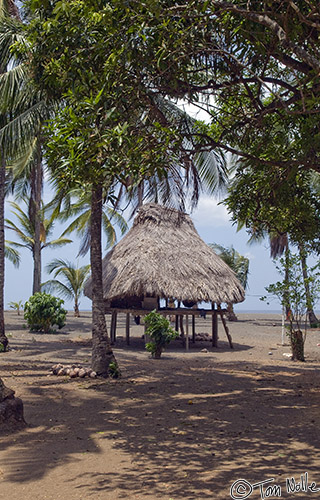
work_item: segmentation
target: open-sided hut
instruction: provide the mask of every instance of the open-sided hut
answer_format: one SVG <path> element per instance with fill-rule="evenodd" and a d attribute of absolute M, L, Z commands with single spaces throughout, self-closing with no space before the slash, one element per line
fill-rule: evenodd
<path fill-rule="evenodd" d="M 244 290 L 235 275 L 227 265 L 199 236 L 189 216 L 178 210 L 164 207 L 154 203 L 141 206 L 132 227 L 119 243 L 113 247 L 103 259 L 103 282 L 106 312 L 121 311 L 141 315 L 155 308 L 164 313 L 197 315 L 200 310 L 179 308 L 174 310 L 160 309 L 160 299 L 174 299 L 189 307 L 202 301 L 220 305 L 222 303 L 237 303 L 244 300 Z M 91 277 L 85 285 L 85 295 L 91 298 Z M 212 313 L 216 317 L 216 312 Z"/>

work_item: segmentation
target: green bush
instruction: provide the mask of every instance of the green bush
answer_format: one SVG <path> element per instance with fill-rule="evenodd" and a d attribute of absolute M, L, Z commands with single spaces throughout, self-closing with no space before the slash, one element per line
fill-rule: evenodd
<path fill-rule="evenodd" d="M 65 320 L 67 311 L 61 307 L 64 301 L 49 294 L 38 292 L 29 298 L 24 307 L 24 317 L 27 321 L 30 331 L 45 332 L 43 333 L 55 332 L 52 328 L 56 324 L 60 330 L 65 324 Z"/>
<path fill-rule="evenodd" d="M 147 329 L 145 333 L 151 337 L 152 341 L 146 344 L 146 349 L 151 353 L 153 358 L 159 359 L 164 348 L 168 344 L 178 336 L 178 332 L 175 331 L 170 325 L 170 321 L 160 314 L 153 310 L 144 318 Z"/>

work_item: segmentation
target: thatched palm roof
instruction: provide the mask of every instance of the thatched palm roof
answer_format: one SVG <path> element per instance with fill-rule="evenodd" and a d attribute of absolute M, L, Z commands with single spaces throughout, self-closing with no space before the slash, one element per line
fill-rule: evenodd
<path fill-rule="evenodd" d="M 244 300 L 244 291 L 240 283 L 231 270 L 199 236 L 189 216 L 177 210 L 165 208 L 153 203 L 141 206 L 131 229 L 126 235 L 103 259 L 103 274 L 104 296 L 107 300 L 123 299 L 135 296 L 151 296 L 198 302 L 202 301 L 219 303 L 226 302 L 238 303 Z M 85 285 L 85 295 L 91 298 L 91 277 Z"/>

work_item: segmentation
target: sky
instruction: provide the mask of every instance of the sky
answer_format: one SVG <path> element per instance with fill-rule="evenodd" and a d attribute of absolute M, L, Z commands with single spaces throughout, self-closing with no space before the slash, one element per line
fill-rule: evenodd
<path fill-rule="evenodd" d="M 266 294 L 265 287 L 272 283 L 278 281 L 279 277 L 274 264 L 270 258 L 268 241 L 259 244 L 249 245 L 247 243 L 249 237 L 244 229 L 237 233 L 236 227 L 231 224 L 226 208 L 218 204 L 218 200 L 204 194 L 200 199 L 197 209 L 190 215 L 201 238 L 207 243 L 217 243 L 226 247 L 233 246 L 240 254 L 248 257 L 250 262 L 248 287 L 245 302 L 235 305 L 235 310 L 239 312 L 252 311 L 280 311 L 280 307 L 276 299 L 271 299 L 269 306 L 258 298 Z M 10 262 L 6 260 L 5 308 L 9 309 L 9 302 L 16 302 L 20 300 L 24 303 L 32 293 L 33 264 L 31 252 L 23 249 L 21 253 L 21 263 L 19 269 L 14 268 Z M 55 258 L 62 258 L 80 266 L 89 263 L 89 254 L 84 258 L 77 258 L 79 247 L 79 241 L 74 234 L 70 237 L 74 242 L 58 249 L 45 248 L 42 253 L 43 267 L 42 282 L 51 278 L 45 271 L 45 265 Z M 91 301 L 83 296 L 80 301 L 80 309 L 85 310 L 91 309 Z M 64 226 L 57 226 L 52 237 L 59 237 Z M 14 241 L 15 237 L 11 231 L 7 231 L 6 238 Z M 72 310 L 73 306 L 72 302 L 66 301 L 65 306 L 68 310 Z M 6 211 L 6 217 L 10 219 L 10 207 L 7 202 Z M 48 198 L 50 194 L 47 186 L 44 198 Z"/>

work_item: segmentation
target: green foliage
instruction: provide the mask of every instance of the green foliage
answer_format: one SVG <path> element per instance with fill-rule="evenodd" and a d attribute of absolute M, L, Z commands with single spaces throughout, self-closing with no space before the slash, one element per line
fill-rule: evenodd
<path fill-rule="evenodd" d="M 232 246 L 228 248 L 222 246 L 218 244 L 209 244 L 210 247 L 213 248 L 227 265 L 233 270 L 245 290 L 246 289 L 248 280 L 249 268 L 249 259 L 243 256 L 238 252 Z"/>
<path fill-rule="evenodd" d="M 151 353 L 153 358 L 160 358 L 162 352 L 165 346 L 167 345 L 178 336 L 178 332 L 173 329 L 170 325 L 169 320 L 159 313 L 154 310 L 145 316 L 144 320 L 147 327 L 147 329 L 145 333 L 151 337 L 152 341 L 146 344 L 146 349 Z"/>
<path fill-rule="evenodd" d="M 102 184 L 108 187 L 108 197 L 115 184 L 121 183 L 130 194 L 135 193 L 138 186 L 145 182 L 144 194 L 167 200 L 168 186 L 175 191 L 174 196 L 180 203 L 189 187 L 193 187 L 190 197 L 193 203 L 197 200 L 199 192 L 199 174 L 211 191 L 222 186 L 226 176 L 224 159 L 213 152 L 212 146 L 209 152 L 200 147 L 200 134 L 190 132 L 195 126 L 195 121 L 168 100 L 166 94 L 157 90 L 152 68 L 167 67 L 163 55 L 166 51 L 166 43 L 157 47 L 147 47 L 149 40 L 152 44 L 158 40 L 158 35 L 152 33 L 154 22 L 160 22 L 160 29 L 171 26 L 167 19 L 162 27 L 161 10 L 156 2 L 148 3 L 148 9 L 138 3 L 129 6 L 122 0 L 111 3 L 75 1 L 68 2 L 50 1 L 45 5 L 32 0 L 28 2 L 32 12 L 26 32 L 32 51 L 28 54 L 36 85 L 54 98 L 63 98 L 64 106 L 59 109 L 47 128 L 47 160 L 60 184 L 66 186 L 79 187 Z M 197 145 L 191 144 L 193 134 Z M 174 41 L 174 30 L 169 37 Z M 183 22 L 179 33 L 183 33 Z M 161 7 L 167 7 L 165 1 Z"/>
<path fill-rule="evenodd" d="M 261 238 L 267 233 L 275 235 L 288 234 L 294 243 L 308 242 L 316 251 L 320 245 L 319 235 L 320 231 L 320 202 L 314 188 L 314 178 L 309 173 L 302 171 L 293 172 L 289 175 L 286 169 L 265 167 L 257 169 L 253 168 L 239 168 L 229 188 L 229 193 L 224 203 L 232 215 L 232 220 L 237 223 L 239 228 L 245 226 L 253 239 Z"/>
<path fill-rule="evenodd" d="M 121 372 L 118 365 L 116 361 L 112 361 L 109 365 L 109 367 L 108 372 L 110 377 L 116 379 L 120 377 L 121 377 Z"/>
<path fill-rule="evenodd" d="M 10 245 L 8 241 L 5 241 L 5 256 L 14 266 L 18 268 L 20 264 L 20 253 L 14 248 Z"/>
<path fill-rule="evenodd" d="M 46 266 L 47 271 L 54 274 L 54 278 L 61 277 L 62 281 L 56 280 L 58 279 L 49 280 L 41 285 L 43 292 L 49 292 L 54 290 L 61 296 L 67 299 L 74 300 L 74 308 L 76 316 L 80 316 L 79 309 L 79 297 L 82 295 L 85 281 L 89 274 L 90 270 L 90 265 L 86 265 L 79 268 L 75 267 L 75 265 L 62 259 L 55 259 Z"/>
<path fill-rule="evenodd" d="M 5 352 L 5 348 L 4 344 L 0 342 L 0 352 Z"/>
<path fill-rule="evenodd" d="M 11 301 L 8 305 L 9 305 L 10 309 L 16 310 L 18 315 L 20 315 L 20 310 L 23 310 L 23 303 L 20 299 L 18 302 Z"/>
<path fill-rule="evenodd" d="M 290 321 L 294 324 L 296 328 L 301 329 L 303 320 L 308 309 L 315 306 L 316 301 L 319 297 L 320 291 L 320 273 L 317 265 L 308 270 L 308 277 L 307 282 L 309 286 L 310 293 L 310 297 L 306 294 L 305 282 L 301 270 L 301 263 L 299 255 L 289 252 L 288 256 L 280 259 L 280 266 L 277 266 L 277 271 L 285 278 L 282 280 L 265 288 L 267 292 L 277 297 L 284 308 L 290 308 L 292 312 L 292 316 Z"/>
<path fill-rule="evenodd" d="M 23 210 L 20 205 L 14 202 L 10 202 L 11 205 L 14 210 L 12 212 L 17 220 L 17 223 L 8 219 L 5 221 L 8 229 L 12 230 L 17 236 L 20 239 L 21 243 L 10 241 L 6 243 L 19 248 L 23 247 L 33 252 L 35 243 L 35 229 L 34 224 L 30 217 L 29 217 L 27 208 Z M 40 238 L 41 250 L 48 247 L 53 248 L 57 248 L 73 241 L 62 237 L 52 240 L 48 240 L 53 231 L 56 218 L 56 213 L 48 214 L 49 210 L 49 206 L 42 204 L 39 215 L 41 222 L 41 231 Z M 28 207 L 29 202 L 29 198 L 24 199 L 25 206 Z"/>
<path fill-rule="evenodd" d="M 308 278 L 304 280 L 301 270 L 301 263 L 299 255 L 288 252 L 285 258 L 280 258 L 280 265 L 277 269 L 284 279 L 266 287 L 266 291 L 279 299 L 283 308 L 290 309 L 288 334 L 290 341 L 294 358 L 302 361 L 304 360 L 303 345 L 306 338 L 302 336 L 303 322 L 309 309 L 314 307 L 316 301 L 319 297 L 320 291 L 320 273 L 317 265 L 308 270 Z M 308 293 L 306 290 L 306 282 L 308 286 Z M 263 296 L 262 300 L 267 299 Z"/>
<path fill-rule="evenodd" d="M 64 301 L 53 296 L 45 293 L 38 292 L 29 298 L 24 307 L 24 317 L 27 321 L 30 331 L 34 331 L 48 333 L 52 331 L 52 327 L 56 324 L 60 330 L 65 324 L 65 320 L 67 311 L 61 307 Z"/>

